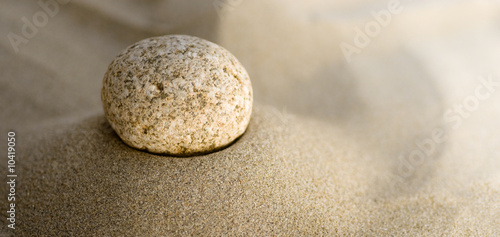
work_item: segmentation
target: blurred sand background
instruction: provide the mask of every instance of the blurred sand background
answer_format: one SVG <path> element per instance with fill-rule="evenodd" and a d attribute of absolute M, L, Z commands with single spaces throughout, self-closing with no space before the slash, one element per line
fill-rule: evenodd
<path fill-rule="evenodd" d="M 387 10 L 389 1 L 373 0 L 340 1 L 228 0 L 173 0 L 125 1 L 74 0 L 62 5 L 33 36 L 15 49 L 7 36 L 12 33 L 22 36 L 23 16 L 33 23 L 33 17 L 44 9 L 35 1 L 8 0 L 0 2 L 0 130 L 3 137 L 11 129 L 16 130 L 19 180 L 16 236 L 40 235 L 137 236 L 234 234 L 249 235 L 446 236 L 500 236 L 500 42 L 500 2 L 493 0 L 476 1 L 456 0 L 397 1 L 400 10 L 369 39 L 369 43 L 347 60 L 340 47 L 343 42 L 353 45 L 358 33 L 377 20 L 373 13 Z M 252 80 L 255 104 L 251 123 L 245 135 L 229 148 L 204 156 L 183 159 L 152 155 L 129 148 L 114 134 L 104 118 L 100 100 L 102 78 L 110 62 L 122 49 L 141 39 L 164 34 L 190 34 L 215 42 L 232 52 L 246 68 Z M 0 185 L 1 233 L 11 233 L 6 226 L 8 185 Z M 7 157 L 2 154 L 0 176 L 6 181 Z M 7 145 L 0 145 L 0 153 L 6 154 Z M 443 141 L 427 143 L 434 137 L 441 137 Z M 485 87 L 484 80 L 497 82 Z"/>

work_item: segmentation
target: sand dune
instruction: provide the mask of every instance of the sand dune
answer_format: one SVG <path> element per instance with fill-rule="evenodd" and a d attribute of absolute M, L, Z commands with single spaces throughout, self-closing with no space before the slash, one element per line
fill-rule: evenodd
<path fill-rule="evenodd" d="M 356 1 L 335 3 L 319 0 L 293 4 L 283 1 L 197 1 L 200 5 L 186 4 L 181 1 L 75 1 L 60 6 L 58 12 L 16 51 L 7 37 L 0 40 L 0 131 L 5 134 L 12 129 L 16 130 L 18 156 L 17 219 L 15 233 L 7 227 L 7 213 L 3 211 L 0 232 L 22 236 L 95 235 L 155 236 L 168 235 L 239 235 L 444 236 L 500 236 L 500 85 L 499 4 L 494 1 L 445 1 L 401 2 L 402 10 L 363 48 L 348 61 L 339 46 L 343 42 L 354 44 L 355 32 L 374 20 L 373 13 L 387 9 L 387 1 Z M 100 100 L 102 78 L 109 63 L 125 47 L 144 38 L 165 34 L 190 34 L 216 42 L 231 51 L 250 73 L 255 96 L 254 112 L 247 132 L 229 148 L 207 155 L 188 158 L 175 158 L 150 154 L 130 148 L 117 137 L 105 119 Z M 5 37 L 11 32 L 22 35 L 23 15 L 29 20 L 42 9 L 35 1 L 16 1 L 0 2 L 0 31 Z M 6 181 L 7 159 L 4 155 L 0 174 Z M 0 184 L 2 196 L 7 196 L 9 186 Z M 226 6 L 221 10 L 214 7 L 214 2 Z M 1 198 L 2 210 L 10 204 Z M 0 146 L 0 151 L 5 155 L 7 146 Z"/>

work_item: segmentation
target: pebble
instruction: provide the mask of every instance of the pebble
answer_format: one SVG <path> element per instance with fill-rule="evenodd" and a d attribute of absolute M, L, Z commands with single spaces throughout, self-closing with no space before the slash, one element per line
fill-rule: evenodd
<path fill-rule="evenodd" d="M 211 42 L 196 37 L 184 35 L 167 35 L 143 40 L 128 47 L 111 62 L 104 77 L 101 98 L 106 116 L 112 128 L 125 143 L 132 147 L 154 153 L 178 156 L 198 155 L 216 151 L 227 146 L 244 133 L 250 121 L 253 99 L 253 94 L 250 79 L 246 71 L 239 61 L 227 50 Z"/>

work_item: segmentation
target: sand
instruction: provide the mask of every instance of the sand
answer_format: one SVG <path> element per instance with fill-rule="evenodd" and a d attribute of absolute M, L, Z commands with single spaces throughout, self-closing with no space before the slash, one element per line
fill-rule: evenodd
<path fill-rule="evenodd" d="M 5 36 L 0 42 L 0 121 L 0 130 L 4 137 L 11 128 L 17 132 L 18 178 L 16 209 L 17 219 L 15 233 L 7 228 L 6 198 L 0 199 L 2 214 L 0 232 L 17 236 L 176 236 L 180 235 L 393 236 L 500 236 L 500 87 L 483 81 L 500 81 L 499 8 L 497 3 L 452 2 L 443 1 L 402 3 L 403 10 L 348 63 L 339 47 L 340 42 L 353 43 L 355 27 L 363 28 L 373 17 L 369 12 L 387 9 L 387 1 L 363 1 L 336 3 L 320 0 L 294 5 L 279 1 L 242 1 L 218 15 L 211 1 L 200 1 L 200 6 L 185 5 L 179 1 L 152 1 L 139 6 L 135 1 L 108 2 L 75 0 L 65 6 L 26 44 L 21 44 L 17 54 Z M 192 34 L 218 43 L 233 53 L 249 72 L 254 90 L 254 111 L 247 132 L 230 147 L 208 155 L 185 158 L 161 156 L 136 150 L 123 143 L 105 120 L 99 96 L 104 73 L 111 60 L 125 47 L 141 39 L 162 34 Z M 28 18 L 41 9 L 34 1 L 3 1 L 0 5 L 0 34 L 21 33 L 23 15 Z M 7 159 L 4 155 L 0 173 L 6 183 Z M 0 185 L 1 196 L 7 197 L 8 185 Z M 441 138 L 441 142 L 427 143 L 433 138 Z M 467 109 L 465 114 L 456 112 L 459 107 Z M 0 152 L 6 155 L 6 145 L 1 145 Z M 411 156 L 420 152 L 425 156 Z"/>

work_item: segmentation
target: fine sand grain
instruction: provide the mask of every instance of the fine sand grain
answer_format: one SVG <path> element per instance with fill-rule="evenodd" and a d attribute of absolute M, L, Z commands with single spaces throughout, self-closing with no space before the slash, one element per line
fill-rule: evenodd
<path fill-rule="evenodd" d="M 353 44 L 355 30 L 374 20 L 371 12 L 387 9 L 387 0 L 341 1 L 317 0 L 292 4 L 281 0 L 220 1 L 238 3 L 219 15 L 212 1 L 164 1 L 74 0 L 67 4 L 32 38 L 16 52 L 6 37 L 0 37 L 0 135 L 4 140 L 9 129 L 15 129 L 17 142 L 16 231 L 7 228 L 7 156 L 1 155 L 0 175 L 3 183 L 0 187 L 0 234 L 20 236 L 181 236 L 189 235 L 302 236 L 500 236 L 500 86 L 486 86 L 484 80 L 500 81 L 500 17 L 500 8 L 496 2 L 448 1 L 401 2 L 404 10 L 396 16 L 348 63 L 338 46 L 342 42 Z M 208 155 L 183 158 L 154 155 L 131 148 L 121 141 L 106 121 L 100 99 L 103 76 L 109 63 L 127 46 L 145 38 L 168 34 L 189 34 L 215 42 L 232 52 L 247 70 L 254 90 L 254 109 L 248 129 L 242 137 L 229 147 Z M 23 15 L 29 19 L 41 9 L 36 1 L 9 0 L 0 2 L 0 35 L 21 34 Z M 438 134 L 444 135 L 444 141 L 429 143 Z M 0 147 L 0 154 L 8 154 L 4 142 Z M 468 109 L 461 114 L 457 108 Z"/>

